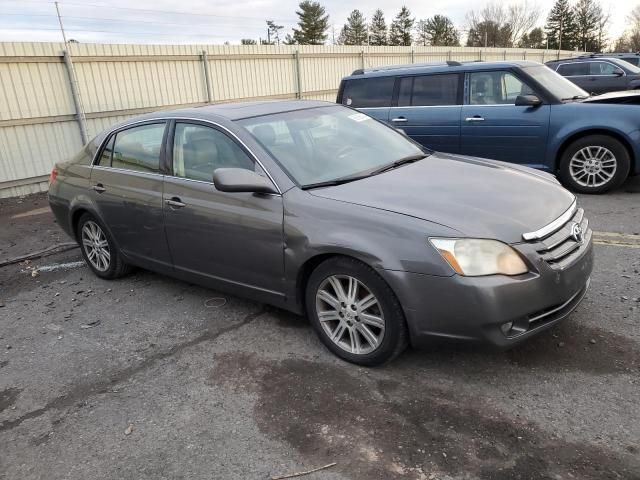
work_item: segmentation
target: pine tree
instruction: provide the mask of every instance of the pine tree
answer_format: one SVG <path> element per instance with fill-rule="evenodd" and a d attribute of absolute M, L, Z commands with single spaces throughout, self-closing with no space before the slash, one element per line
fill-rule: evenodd
<path fill-rule="evenodd" d="M 425 21 L 422 30 L 426 37 L 427 44 L 435 46 L 459 46 L 459 34 L 451 19 L 442 15 L 435 15 Z"/>
<path fill-rule="evenodd" d="M 369 29 L 369 44 L 376 46 L 383 46 L 388 44 L 387 31 L 386 21 L 385 20 L 383 10 L 377 9 L 374 13 L 372 17 L 371 22 Z"/>
<path fill-rule="evenodd" d="M 327 38 L 326 32 L 329 26 L 329 16 L 326 14 L 325 9 L 319 2 L 308 0 L 303 0 L 299 5 L 300 10 L 295 11 L 299 18 L 298 24 L 299 28 L 293 30 L 293 35 L 292 39 L 293 43 L 303 45 L 323 45 Z"/>
<path fill-rule="evenodd" d="M 574 14 L 576 26 L 576 39 L 577 47 L 586 51 L 591 51 L 595 50 L 598 36 L 598 27 L 602 11 L 596 0 L 578 0 L 574 8 Z"/>
<path fill-rule="evenodd" d="M 545 48 L 544 32 L 542 28 L 538 27 L 531 30 L 530 32 L 523 34 L 518 45 L 522 48 L 543 49 Z"/>
<path fill-rule="evenodd" d="M 344 25 L 340 35 L 340 39 L 344 45 L 364 45 L 367 41 L 367 30 L 366 21 L 362 13 L 357 9 L 352 11 L 347 20 L 347 23 Z"/>
<path fill-rule="evenodd" d="M 411 18 L 411 13 L 407 7 L 403 6 L 392 22 L 391 25 L 389 35 L 389 44 L 397 46 L 410 46 L 412 43 L 412 37 L 411 32 L 414 25 L 415 19 Z"/>
<path fill-rule="evenodd" d="M 285 26 L 275 24 L 272 20 L 267 20 L 267 34 L 268 38 L 267 40 L 267 44 L 280 44 L 281 39 L 280 38 L 280 32 Z"/>
<path fill-rule="evenodd" d="M 570 50 L 574 48 L 576 43 L 576 25 L 574 16 L 574 12 L 571 7 L 568 0 L 556 0 L 556 3 L 548 15 L 545 29 L 550 49 L 559 49 Z"/>

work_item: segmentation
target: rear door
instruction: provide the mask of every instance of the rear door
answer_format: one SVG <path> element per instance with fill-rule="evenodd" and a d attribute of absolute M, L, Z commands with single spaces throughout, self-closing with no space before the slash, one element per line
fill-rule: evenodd
<path fill-rule="evenodd" d="M 398 78 L 397 95 L 397 106 L 390 107 L 389 120 L 392 125 L 405 131 L 413 139 L 432 150 L 454 153 L 460 153 L 460 119 L 462 106 L 463 82 L 463 74 L 454 73 L 450 74 L 419 75 L 402 77 Z"/>
<path fill-rule="evenodd" d="M 166 128 L 166 121 L 152 121 L 121 129 L 110 136 L 98 156 L 90 176 L 91 194 L 98 211 L 119 247 L 125 255 L 140 265 L 156 269 L 171 269 L 171 264 L 163 226 L 163 175 L 160 168 Z"/>
<path fill-rule="evenodd" d="M 276 300 L 282 296 L 284 267 L 283 220 L 283 203 L 281 195 L 221 192 L 217 190 L 212 181 L 216 168 L 247 168 L 265 176 L 265 172 L 248 151 L 223 129 L 197 122 L 176 121 L 173 135 L 168 140 L 168 154 L 172 159 L 172 174 L 165 177 L 164 197 L 165 203 L 164 213 L 166 234 L 176 272 L 189 276 L 196 275 L 214 287 L 220 282 L 249 290 L 253 296 L 262 294 L 265 301 Z"/>
<path fill-rule="evenodd" d="M 544 168 L 550 116 L 550 105 L 544 104 L 535 107 L 514 105 L 517 96 L 537 93 L 513 72 L 508 70 L 497 70 L 467 73 L 465 93 L 465 104 L 462 108 L 461 150 L 464 154 L 522 164 L 538 168 Z"/>
<path fill-rule="evenodd" d="M 562 63 L 557 67 L 557 72 L 575 84 L 589 92 L 590 92 L 590 88 L 594 87 L 592 80 L 589 80 L 589 66 L 588 62 L 575 62 L 573 63 Z"/>
<path fill-rule="evenodd" d="M 626 73 L 618 66 L 606 61 L 593 61 L 589 63 L 589 74 L 588 80 L 593 86 L 590 90 L 595 93 L 601 93 L 615 91 L 626 90 L 628 80 L 626 77 Z"/>
<path fill-rule="evenodd" d="M 395 82 L 395 77 L 391 76 L 385 76 L 383 77 L 367 77 L 359 79 L 349 79 L 345 81 L 342 91 L 342 104 L 360 110 L 370 116 L 382 121 L 387 122 L 388 120 Z"/>

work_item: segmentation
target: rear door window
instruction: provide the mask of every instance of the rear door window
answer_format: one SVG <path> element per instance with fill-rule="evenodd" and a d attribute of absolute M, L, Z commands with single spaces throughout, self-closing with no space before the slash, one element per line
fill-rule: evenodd
<path fill-rule="evenodd" d="M 618 72 L 623 71 L 619 67 L 607 62 L 590 62 L 590 75 L 612 75 Z"/>
<path fill-rule="evenodd" d="M 447 74 L 445 75 L 429 75 L 409 77 L 405 77 L 400 80 L 398 99 L 398 106 L 432 106 L 455 105 L 459 104 L 458 97 L 460 75 L 456 74 Z"/>
<path fill-rule="evenodd" d="M 589 65 L 585 62 L 580 63 L 568 63 L 560 65 L 557 71 L 560 74 L 564 76 L 584 76 L 589 75 Z"/>
<path fill-rule="evenodd" d="M 390 107 L 395 81 L 395 77 L 380 77 L 378 78 L 369 78 L 350 80 L 346 80 L 343 92 L 343 104 L 355 108 L 363 108 Z"/>
<path fill-rule="evenodd" d="M 160 157 L 165 127 L 165 123 L 158 123 L 139 126 L 118 132 L 115 136 L 111 165 L 114 168 L 153 173 L 159 172 L 160 168 Z"/>

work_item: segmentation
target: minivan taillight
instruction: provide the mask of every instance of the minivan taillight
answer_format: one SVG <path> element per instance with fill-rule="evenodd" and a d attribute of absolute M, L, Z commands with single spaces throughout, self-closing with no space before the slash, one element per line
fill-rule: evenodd
<path fill-rule="evenodd" d="M 51 172 L 49 178 L 49 185 L 53 184 L 57 178 L 58 174 L 58 171 L 56 167 L 54 167 Z"/>

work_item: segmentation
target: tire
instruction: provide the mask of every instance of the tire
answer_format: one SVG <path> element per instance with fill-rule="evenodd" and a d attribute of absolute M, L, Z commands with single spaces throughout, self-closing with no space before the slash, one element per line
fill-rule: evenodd
<path fill-rule="evenodd" d="M 122 257 L 118 250 L 116 245 L 107 230 L 97 218 L 88 213 L 84 213 L 79 219 L 76 230 L 76 236 L 86 263 L 96 276 L 105 279 L 116 279 L 130 273 L 131 267 L 123 261 Z"/>
<path fill-rule="evenodd" d="M 560 180 L 569 189 L 580 193 L 601 194 L 617 188 L 625 181 L 629 174 L 631 162 L 629 153 L 624 145 L 616 139 L 606 135 L 589 135 L 572 142 L 565 150 L 560 160 L 559 173 Z"/>
<path fill-rule="evenodd" d="M 307 284 L 305 295 L 306 310 L 313 326 L 324 345 L 337 356 L 351 363 L 366 366 L 375 366 L 392 360 L 405 350 L 408 344 L 408 331 L 402 308 L 395 294 L 384 280 L 371 268 L 358 260 L 347 257 L 333 257 L 320 264 L 312 273 Z M 343 296 L 338 293 L 337 283 L 341 285 Z"/>

